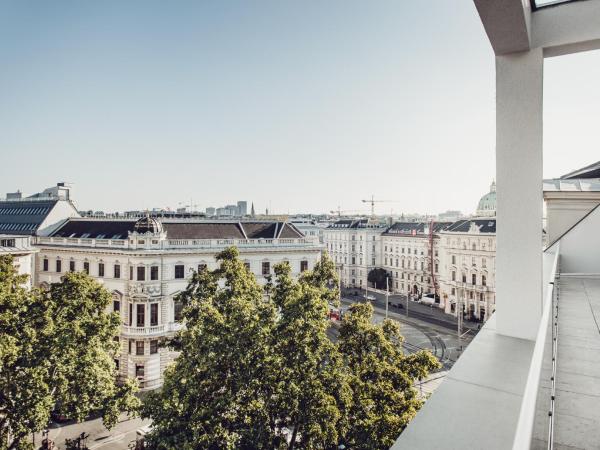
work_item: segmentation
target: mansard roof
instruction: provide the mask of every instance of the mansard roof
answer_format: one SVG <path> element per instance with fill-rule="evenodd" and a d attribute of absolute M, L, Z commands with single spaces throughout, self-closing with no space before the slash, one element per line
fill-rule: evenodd
<path fill-rule="evenodd" d="M 264 222 L 202 221 L 167 219 L 162 220 L 154 219 L 159 222 L 169 239 L 246 239 L 300 238 L 305 236 L 294 226 L 286 222 Z M 135 232 L 136 221 L 128 219 L 115 220 L 99 219 L 70 219 L 65 224 L 52 234 L 52 236 L 59 237 L 110 239 L 127 239 L 129 232 Z"/>
<path fill-rule="evenodd" d="M 341 219 L 328 226 L 327 228 L 334 229 L 340 229 L 338 228 L 346 229 L 383 228 L 383 225 L 376 223 L 371 222 L 369 219 Z"/>
<path fill-rule="evenodd" d="M 6 233 L 16 235 L 35 235 L 37 230 L 57 203 L 59 199 L 44 199 L 46 200 L 8 201 L 0 201 L 0 233 Z"/>
<path fill-rule="evenodd" d="M 128 233 L 133 232 L 137 220 L 112 220 L 90 219 L 69 219 L 50 236 L 54 237 L 104 239 L 127 239 Z"/>
<path fill-rule="evenodd" d="M 386 229 L 383 235 L 387 235 L 391 236 L 396 235 L 424 235 L 428 230 L 430 223 L 424 222 L 397 222 L 392 225 Z M 433 222 L 433 232 L 436 233 L 444 229 L 453 223 L 450 222 Z"/>
<path fill-rule="evenodd" d="M 480 233 L 487 233 L 496 234 L 496 218 L 483 218 L 481 219 L 472 219 L 460 220 L 453 223 L 443 231 L 458 232 L 467 233 L 472 229 L 472 225 L 478 227 Z"/>

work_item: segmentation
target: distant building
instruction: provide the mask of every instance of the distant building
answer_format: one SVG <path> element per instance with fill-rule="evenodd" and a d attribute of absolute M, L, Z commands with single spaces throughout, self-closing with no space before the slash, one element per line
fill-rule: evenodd
<path fill-rule="evenodd" d="M 216 214 L 216 209 L 213 207 L 207 207 L 205 211 L 208 217 L 213 216 Z"/>
<path fill-rule="evenodd" d="M 490 191 L 481 198 L 478 204 L 476 212 L 476 217 L 496 217 L 496 184 L 494 180 L 490 186 Z"/>
<path fill-rule="evenodd" d="M 431 223 L 421 222 L 396 222 L 382 233 L 383 257 L 383 267 L 390 275 L 390 292 L 409 294 L 414 298 L 421 298 L 424 294 L 435 293 L 435 285 L 439 286 L 440 266 L 439 232 L 451 224 L 446 222 L 434 222 L 431 230 Z M 440 301 L 438 297 L 435 301 L 438 305 Z"/>
<path fill-rule="evenodd" d="M 488 319 L 495 307 L 495 267 L 496 245 L 496 221 L 495 217 L 460 220 L 439 232 L 439 241 L 441 261 L 440 274 L 440 287 L 441 305 L 447 313 L 456 315 L 459 308 L 459 304 L 466 318 L 483 321 Z"/>
<path fill-rule="evenodd" d="M 463 218 L 464 216 L 462 212 L 461 211 L 453 210 L 448 210 L 448 211 L 438 214 L 438 221 L 441 222 L 454 222 Z"/>
<path fill-rule="evenodd" d="M 237 209 L 238 215 L 242 217 L 247 215 L 247 202 L 245 201 L 238 201 L 237 204 Z"/>
<path fill-rule="evenodd" d="M 340 272 L 342 287 L 363 288 L 367 286 L 368 271 L 381 266 L 381 253 L 380 249 L 382 233 L 386 227 L 379 223 L 374 223 L 367 219 L 343 219 L 335 222 L 326 228 L 323 233 L 325 246 Z"/>
<path fill-rule="evenodd" d="M 58 185 L 24 198 L 20 192 L 8 193 L 5 200 L 0 200 L 0 233 L 18 235 L 45 235 L 51 232 L 67 218 L 81 216 L 70 199 L 70 188 L 64 183 L 58 183 Z"/>

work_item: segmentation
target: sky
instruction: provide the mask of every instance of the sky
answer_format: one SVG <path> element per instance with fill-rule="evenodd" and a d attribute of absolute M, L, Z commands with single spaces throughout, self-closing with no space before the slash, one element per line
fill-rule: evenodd
<path fill-rule="evenodd" d="M 286 213 L 370 210 L 361 200 L 371 197 L 390 201 L 376 204 L 377 213 L 438 213 L 449 209 L 472 213 L 480 197 L 487 192 L 495 173 L 494 56 L 472 1 L 436 0 L 425 2 L 388 0 L 268 1 L 82 1 L 28 2 L 9 0 L 0 2 L 0 194 L 19 189 L 29 195 L 62 180 L 73 184 L 73 198 L 80 209 L 112 211 L 197 205 L 197 209 L 234 203 L 239 199 L 254 203 L 258 212 Z M 545 69 L 545 176 L 557 176 L 597 160 L 598 121 L 600 101 L 598 54 L 594 52 L 548 60 Z"/>

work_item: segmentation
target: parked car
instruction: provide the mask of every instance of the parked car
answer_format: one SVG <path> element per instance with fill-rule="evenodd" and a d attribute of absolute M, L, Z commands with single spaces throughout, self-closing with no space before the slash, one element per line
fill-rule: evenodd
<path fill-rule="evenodd" d="M 404 305 L 401 303 L 396 302 L 388 301 L 388 305 L 391 307 L 397 308 L 400 309 L 404 309 Z"/>
<path fill-rule="evenodd" d="M 364 296 L 364 299 L 370 301 L 376 301 L 377 299 L 374 295 L 370 294 Z"/>

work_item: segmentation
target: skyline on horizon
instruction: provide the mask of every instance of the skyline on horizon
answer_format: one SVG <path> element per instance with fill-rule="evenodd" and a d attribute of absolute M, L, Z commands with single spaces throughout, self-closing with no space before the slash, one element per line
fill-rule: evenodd
<path fill-rule="evenodd" d="M 258 212 L 268 208 L 275 213 L 327 212 L 339 209 L 369 212 L 369 206 L 360 201 L 371 197 L 398 201 L 375 206 L 379 215 L 393 211 L 436 214 L 450 209 L 471 213 L 495 176 L 494 58 L 473 3 L 434 1 L 425 12 L 421 5 L 384 1 L 367 5 L 357 1 L 294 5 L 266 0 L 249 4 L 239 1 L 224 4 L 181 2 L 174 9 L 158 2 L 57 3 L 33 6 L 17 2 L 0 5 L 0 55 L 5 63 L 0 78 L 0 146 L 4 160 L 0 170 L 0 193 L 19 190 L 31 194 L 62 180 L 73 183 L 76 203 L 83 210 L 121 211 L 198 204 L 200 210 L 244 197 L 254 202 Z M 600 75 L 597 51 L 545 61 L 545 177 L 557 176 L 596 161 L 600 91 L 595 81 Z"/>

